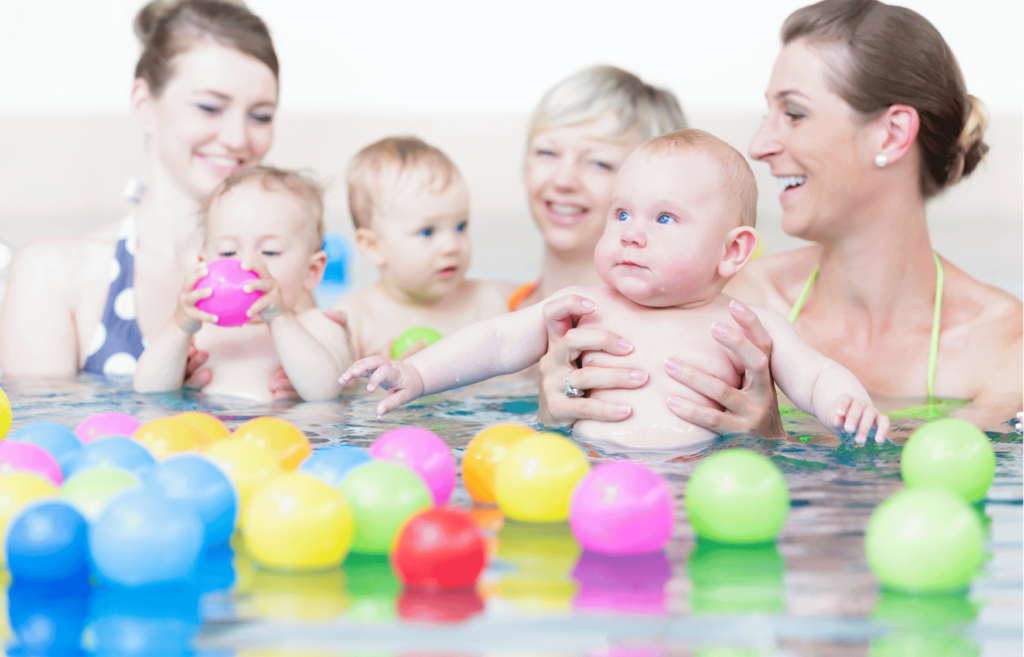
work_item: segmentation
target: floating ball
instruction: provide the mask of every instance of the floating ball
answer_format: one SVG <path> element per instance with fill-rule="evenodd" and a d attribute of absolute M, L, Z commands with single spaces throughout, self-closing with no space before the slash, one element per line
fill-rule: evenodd
<path fill-rule="evenodd" d="M 114 436 L 132 436 L 141 425 L 140 421 L 128 414 L 117 412 L 106 412 L 91 415 L 76 427 L 74 432 L 83 443 L 87 444 L 99 438 Z"/>
<path fill-rule="evenodd" d="M 371 461 L 352 470 L 339 486 L 353 514 L 355 529 L 351 548 L 353 552 L 372 554 L 386 554 L 390 552 L 399 529 L 413 515 L 432 506 L 434 502 L 430 492 L 421 478 L 410 470 L 398 464 L 385 461 Z"/>
<path fill-rule="evenodd" d="M 584 452 L 569 440 L 557 434 L 545 432 L 523 438 L 512 445 L 503 459 L 497 466 L 494 479 L 494 491 L 498 504 L 508 518 L 524 522 L 562 522 L 567 520 L 572 493 L 577 484 L 587 473 L 590 467 Z"/>
<path fill-rule="evenodd" d="M 22 442 L 11 439 L 0 442 L 0 473 L 7 473 L 19 470 L 33 472 L 43 476 L 57 486 L 63 484 L 63 475 L 59 465 L 52 455 L 43 448 L 31 443 Z"/>
<path fill-rule="evenodd" d="M 253 304 L 264 294 L 260 291 L 244 292 L 244 286 L 249 282 L 258 280 L 259 276 L 255 272 L 243 270 L 239 260 L 226 258 L 207 263 L 208 275 L 198 281 L 193 289 L 210 288 L 212 292 L 211 296 L 200 300 L 195 304 L 198 310 L 217 316 L 217 325 L 228 327 L 241 326 L 250 320 L 246 313 Z"/>
<path fill-rule="evenodd" d="M 329 485 L 336 487 L 352 469 L 371 460 L 369 453 L 364 449 L 351 445 L 334 445 L 315 449 L 300 465 L 297 471 L 317 477 Z"/>
<path fill-rule="evenodd" d="M 237 428 L 233 437 L 252 442 L 266 448 L 275 455 L 284 470 L 293 470 L 311 453 L 312 449 L 308 439 L 304 433 L 288 422 L 272 417 L 260 417 L 249 421 Z"/>
<path fill-rule="evenodd" d="M 30 503 L 41 498 L 57 496 L 58 492 L 56 487 L 47 479 L 37 474 L 25 472 L 15 472 L 8 474 L 0 474 L 0 541 L 2 541 L 9 523 L 20 511 Z"/>
<path fill-rule="evenodd" d="M 476 435 L 467 446 L 462 461 L 462 471 L 464 484 L 474 501 L 484 503 L 494 503 L 494 475 L 496 467 L 504 457 L 511 445 L 523 438 L 537 432 L 531 428 L 514 424 L 500 424 L 488 428 Z"/>
<path fill-rule="evenodd" d="M 69 476 L 69 463 L 83 446 L 81 441 L 72 430 L 62 425 L 52 422 L 35 422 L 24 426 L 9 437 L 9 439 L 35 444 L 50 453 L 56 460 L 60 466 L 65 477 Z"/>
<path fill-rule="evenodd" d="M 767 457 L 750 450 L 740 449 L 728 449 L 711 455 L 695 469 L 686 487 L 685 503 L 691 524 L 698 536 L 721 543 L 748 544 L 772 541 L 781 529 L 789 510 L 789 496 L 784 476 Z"/>
<path fill-rule="evenodd" d="M 890 589 L 911 593 L 927 593 L 962 589 L 969 584 L 983 560 L 984 533 L 977 513 L 962 497 L 944 487 L 908 489 L 897 493 L 882 502 L 873 513 L 865 533 L 865 548 L 869 565 L 881 584 Z"/>
<path fill-rule="evenodd" d="M 927 423 L 914 432 L 904 447 L 901 456 L 901 475 L 908 489 L 936 485 L 950 489 L 970 502 L 983 500 L 994 477 L 996 462 L 994 450 L 986 434 L 968 422 L 955 418 L 944 418 Z"/>
<path fill-rule="evenodd" d="M 83 447 L 65 467 L 65 476 L 69 478 L 77 473 L 96 468 L 107 469 L 121 469 L 141 480 L 156 463 L 155 457 L 140 443 L 128 437 L 109 437 L 99 439 Z"/>
<path fill-rule="evenodd" d="M 97 574 L 106 582 L 129 587 L 172 582 L 185 578 L 191 573 L 203 548 L 204 534 L 203 521 L 193 506 L 185 502 L 167 499 L 158 489 L 141 486 L 126 491 L 112 499 L 89 529 L 90 552 Z"/>
<path fill-rule="evenodd" d="M 314 477 L 305 474 L 288 472 L 261 486 L 253 495 L 245 512 L 245 542 L 249 554 L 266 567 L 289 570 L 324 568 L 338 566 L 346 555 L 352 542 L 353 520 L 346 500 L 340 492 Z"/>
<path fill-rule="evenodd" d="M 173 419 L 182 422 L 191 426 L 205 436 L 206 443 L 211 443 L 217 440 L 228 437 L 232 432 L 224 425 L 222 421 L 212 415 L 196 411 L 189 411 L 173 416 Z"/>
<path fill-rule="evenodd" d="M 95 468 L 83 471 L 73 475 L 65 482 L 60 491 L 61 497 L 71 503 L 83 516 L 89 522 L 93 522 L 99 515 L 113 497 L 125 490 L 139 485 L 139 479 L 125 470 L 106 468 Z"/>
<path fill-rule="evenodd" d="M 189 424 L 172 418 L 162 418 L 146 423 L 139 427 L 133 435 L 141 443 L 146 446 L 156 459 L 162 459 L 171 454 L 181 452 L 199 449 L 207 443 L 205 435 Z"/>
<path fill-rule="evenodd" d="M 456 463 L 449 448 L 440 437 L 426 429 L 414 427 L 404 427 L 384 433 L 369 448 L 370 456 L 377 459 L 401 463 L 421 476 L 431 491 L 435 505 L 442 506 L 448 501 L 455 486 L 456 478 Z"/>
<path fill-rule="evenodd" d="M 391 358 L 397 360 L 407 351 L 417 343 L 423 341 L 428 346 L 436 342 L 442 338 L 441 334 L 432 329 L 424 327 L 414 327 L 400 334 L 393 342 L 391 352 Z"/>
<path fill-rule="evenodd" d="M 431 588 L 451 588 L 468 587 L 475 583 L 486 564 L 487 547 L 483 535 L 467 512 L 445 509 L 430 509 L 415 516 L 406 523 L 399 534 L 392 559 L 398 576 L 407 586 Z"/>
<path fill-rule="evenodd" d="M 267 449 L 255 443 L 238 439 L 225 439 L 212 444 L 204 451 L 204 455 L 224 470 L 236 489 L 238 496 L 238 507 L 237 520 L 239 528 L 244 524 L 245 511 L 252 494 L 261 484 L 280 474 L 282 470 L 275 456 Z"/>
<path fill-rule="evenodd" d="M 0 440 L 8 433 L 12 420 L 12 413 L 9 400 L 3 390 L 0 388 Z"/>
<path fill-rule="evenodd" d="M 159 489 L 168 499 L 185 501 L 194 505 L 204 523 L 204 542 L 207 547 L 219 545 L 228 541 L 234 530 L 238 507 L 237 494 L 226 474 L 208 458 L 200 455 L 178 455 L 161 463 L 148 474 L 147 483 Z"/>
<path fill-rule="evenodd" d="M 11 521 L 7 534 L 6 551 L 8 569 L 14 578 L 38 581 L 64 580 L 77 575 L 82 575 L 87 571 L 88 559 L 86 521 L 74 507 L 62 500 L 40 502 L 27 507 Z"/>
<path fill-rule="evenodd" d="M 573 494 L 569 517 L 569 523 L 574 535 L 584 550 L 613 555 L 632 555 L 661 550 L 670 539 L 674 528 L 674 502 L 669 488 L 661 477 L 642 465 L 619 461 L 601 463 L 582 479 Z"/>

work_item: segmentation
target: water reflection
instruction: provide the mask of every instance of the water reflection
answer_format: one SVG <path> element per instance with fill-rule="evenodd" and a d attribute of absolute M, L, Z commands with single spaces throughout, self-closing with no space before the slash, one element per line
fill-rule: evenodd
<path fill-rule="evenodd" d="M 893 631 L 872 641 L 870 654 L 874 657 L 916 656 L 971 657 L 980 654 L 979 648 L 972 639 L 960 633 L 978 616 L 979 606 L 970 600 L 965 593 L 950 594 L 912 595 L 883 590 L 872 613 L 872 619 L 893 627 Z"/>
<path fill-rule="evenodd" d="M 689 599 L 691 613 L 695 615 L 731 615 L 753 613 L 782 614 L 785 610 L 785 590 L 783 579 L 785 564 L 775 543 L 750 546 L 725 545 L 699 539 L 686 564 L 691 584 Z"/>
<path fill-rule="evenodd" d="M 339 568 L 310 572 L 282 572 L 266 570 L 255 564 L 249 555 L 243 551 L 236 553 L 234 562 L 237 575 L 236 594 L 238 612 L 242 617 L 284 620 L 327 620 L 343 615 L 349 607 L 349 597 L 345 590 L 346 577 Z"/>
<path fill-rule="evenodd" d="M 551 523 L 539 524 L 523 523 L 507 520 L 498 533 L 497 559 L 516 567 L 515 571 L 501 578 L 498 587 L 501 596 L 521 609 L 535 611 L 569 610 L 577 590 L 577 585 L 570 573 L 580 555 L 580 549 L 567 523 Z"/>
<path fill-rule="evenodd" d="M 415 588 L 407 588 L 402 592 L 397 605 L 399 615 L 402 619 L 419 622 L 448 624 L 462 622 L 482 612 L 484 608 L 484 602 L 475 586 L 457 589 L 443 590 L 427 590 Z"/>
<path fill-rule="evenodd" d="M 665 554 L 661 551 L 642 555 L 614 556 L 583 552 L 573 571 L 573 576 L 579 584 L 579 590 L 573 605 L 578 610 L 593 610 L 641 614 L 663 614 L 668 612 L 668 600 L 665 588 L 672 576 L 672 567 Z"/>
<path fill-rule="evenodd" d="M 389 622 L 396 618 L 398 597 L 401 591 L 401 586 L 386 556 L 358 554 L 353 553 L 348 556 L 342 566 L 346 579 L 345 590 L 349 598 L 349 609 L 347 617 L 351 622 L 372 624 Z"/>
<path fill-rule="evenodd" d="M 13 582 L 7 592 L 10 625 L 13 635 L 13 643 L 8 646 L 8 654 L 56 654 L 73 655 L 81 653 L 81 640 L 89 613 L 90 586 L 83 577 L 68 582 L 36 583 Z"/>
<path fill-rule="evenodd" d="M 190 651 L 200 627 L 198 588 L 190 586 L 142 587 L 131 589 L 103 588 L 93 591 L 89 606 L 89 621 L 82 635 L 82 646 L 89 652 L 138 655 L 153 654 L 182 654 Z"/>

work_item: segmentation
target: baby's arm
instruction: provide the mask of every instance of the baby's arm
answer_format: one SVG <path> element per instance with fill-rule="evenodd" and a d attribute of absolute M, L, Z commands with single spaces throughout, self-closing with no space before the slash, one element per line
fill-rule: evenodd
<path fill-rule="evenodd" d="M 841 429 L 849 434 L 855 433 L 856 444 L 865 444 L 871 429 L 875 428 L 875 443 L 883 444 L 889 427 L 889 419 L 874 408 L 869 395 L 857 379 L 849 370 L 821 354 L 802 341 L 791 324 L 780 315 L 758 308 L 756 312 L 772 339 L 771 371 L 778 386 L 802 411 L 812 414 L 825 426 L 835 431 Z"/>

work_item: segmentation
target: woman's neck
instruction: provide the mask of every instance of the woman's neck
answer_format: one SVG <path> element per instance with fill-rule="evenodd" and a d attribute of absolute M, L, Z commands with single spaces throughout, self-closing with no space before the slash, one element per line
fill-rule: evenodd
<path fill-rule="evenodd" d="M 138 248 L 152 254 L 159 253 L 178 258 L 183 258 L 197 251 L 202 241 L 198 223 L 199 202 L 180 188 L 159 165 L 153 167 L 152 183 L 148 186 L 136 210 L 136 231 Z"/>
<path fill-rule="evenodd" d="M 557 252 L 546 246 L 543 260 L 540 287 L 540 297 L 544 298 L 566 287 L 582 285 L 586 286 L 602 284 L 594 263 L 592 251 L 584 257 L 577 253 L 570 255 Z"/>

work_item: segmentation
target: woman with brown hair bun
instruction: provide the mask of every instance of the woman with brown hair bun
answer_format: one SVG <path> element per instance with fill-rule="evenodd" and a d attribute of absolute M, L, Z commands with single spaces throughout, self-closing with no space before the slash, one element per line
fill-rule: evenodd
<path fill-rule="evenodd" d="M 1010 294 L 975 280 L 931 249 L 926 214 L 927 201 L 972 172 L 988 148 L 982 140 L 986 121 L 982 104 L 968 94 L 955 58 L 938 31 L 918 13 L 872 0 L 829 0 L 795 11 L 782 26 L 783 48 L 775 64 L 767 91 L 768 112 L 750 147 L 750 157 L 769 165 L 779 184 L 783 230 L 816 243 L 812 247 L 752 261 L 725 289 L 735 299 L 789 315 L 803 340 L 853 371 L 873 396 L 898 409 L 909 400 L 928 400 L 912 414 L 925 418 L 950 413 L 987 430 L 1003 431 L 1022 406 L 1022 304 Z M 720 433 L 748 432 L 770 437 L 784 435 L 768 366 L 772 346 L 753 311 L 734 303 L 733 317 L 743 330 L 722 326 L 714 337 L 737 354 L 746 367 L 743 386 L 738 390 L 671 358 L 665 366 L 672 377 L 707 398 L 703 406 L 670 396 L 666 402 L 677 416 Z M 599 348 L 564 338 L 551 345 L 543 372 L 547 403 L 540 414 L 556 424 L 603 412 L 593 403 L 550 392 L 567 385 L 580 389 L 593 374 L 575 370 L 570 358 L 578 349 Z M 548 308 L 549 327 L 584 313 L 582 306 L 566 303 Z"/>

